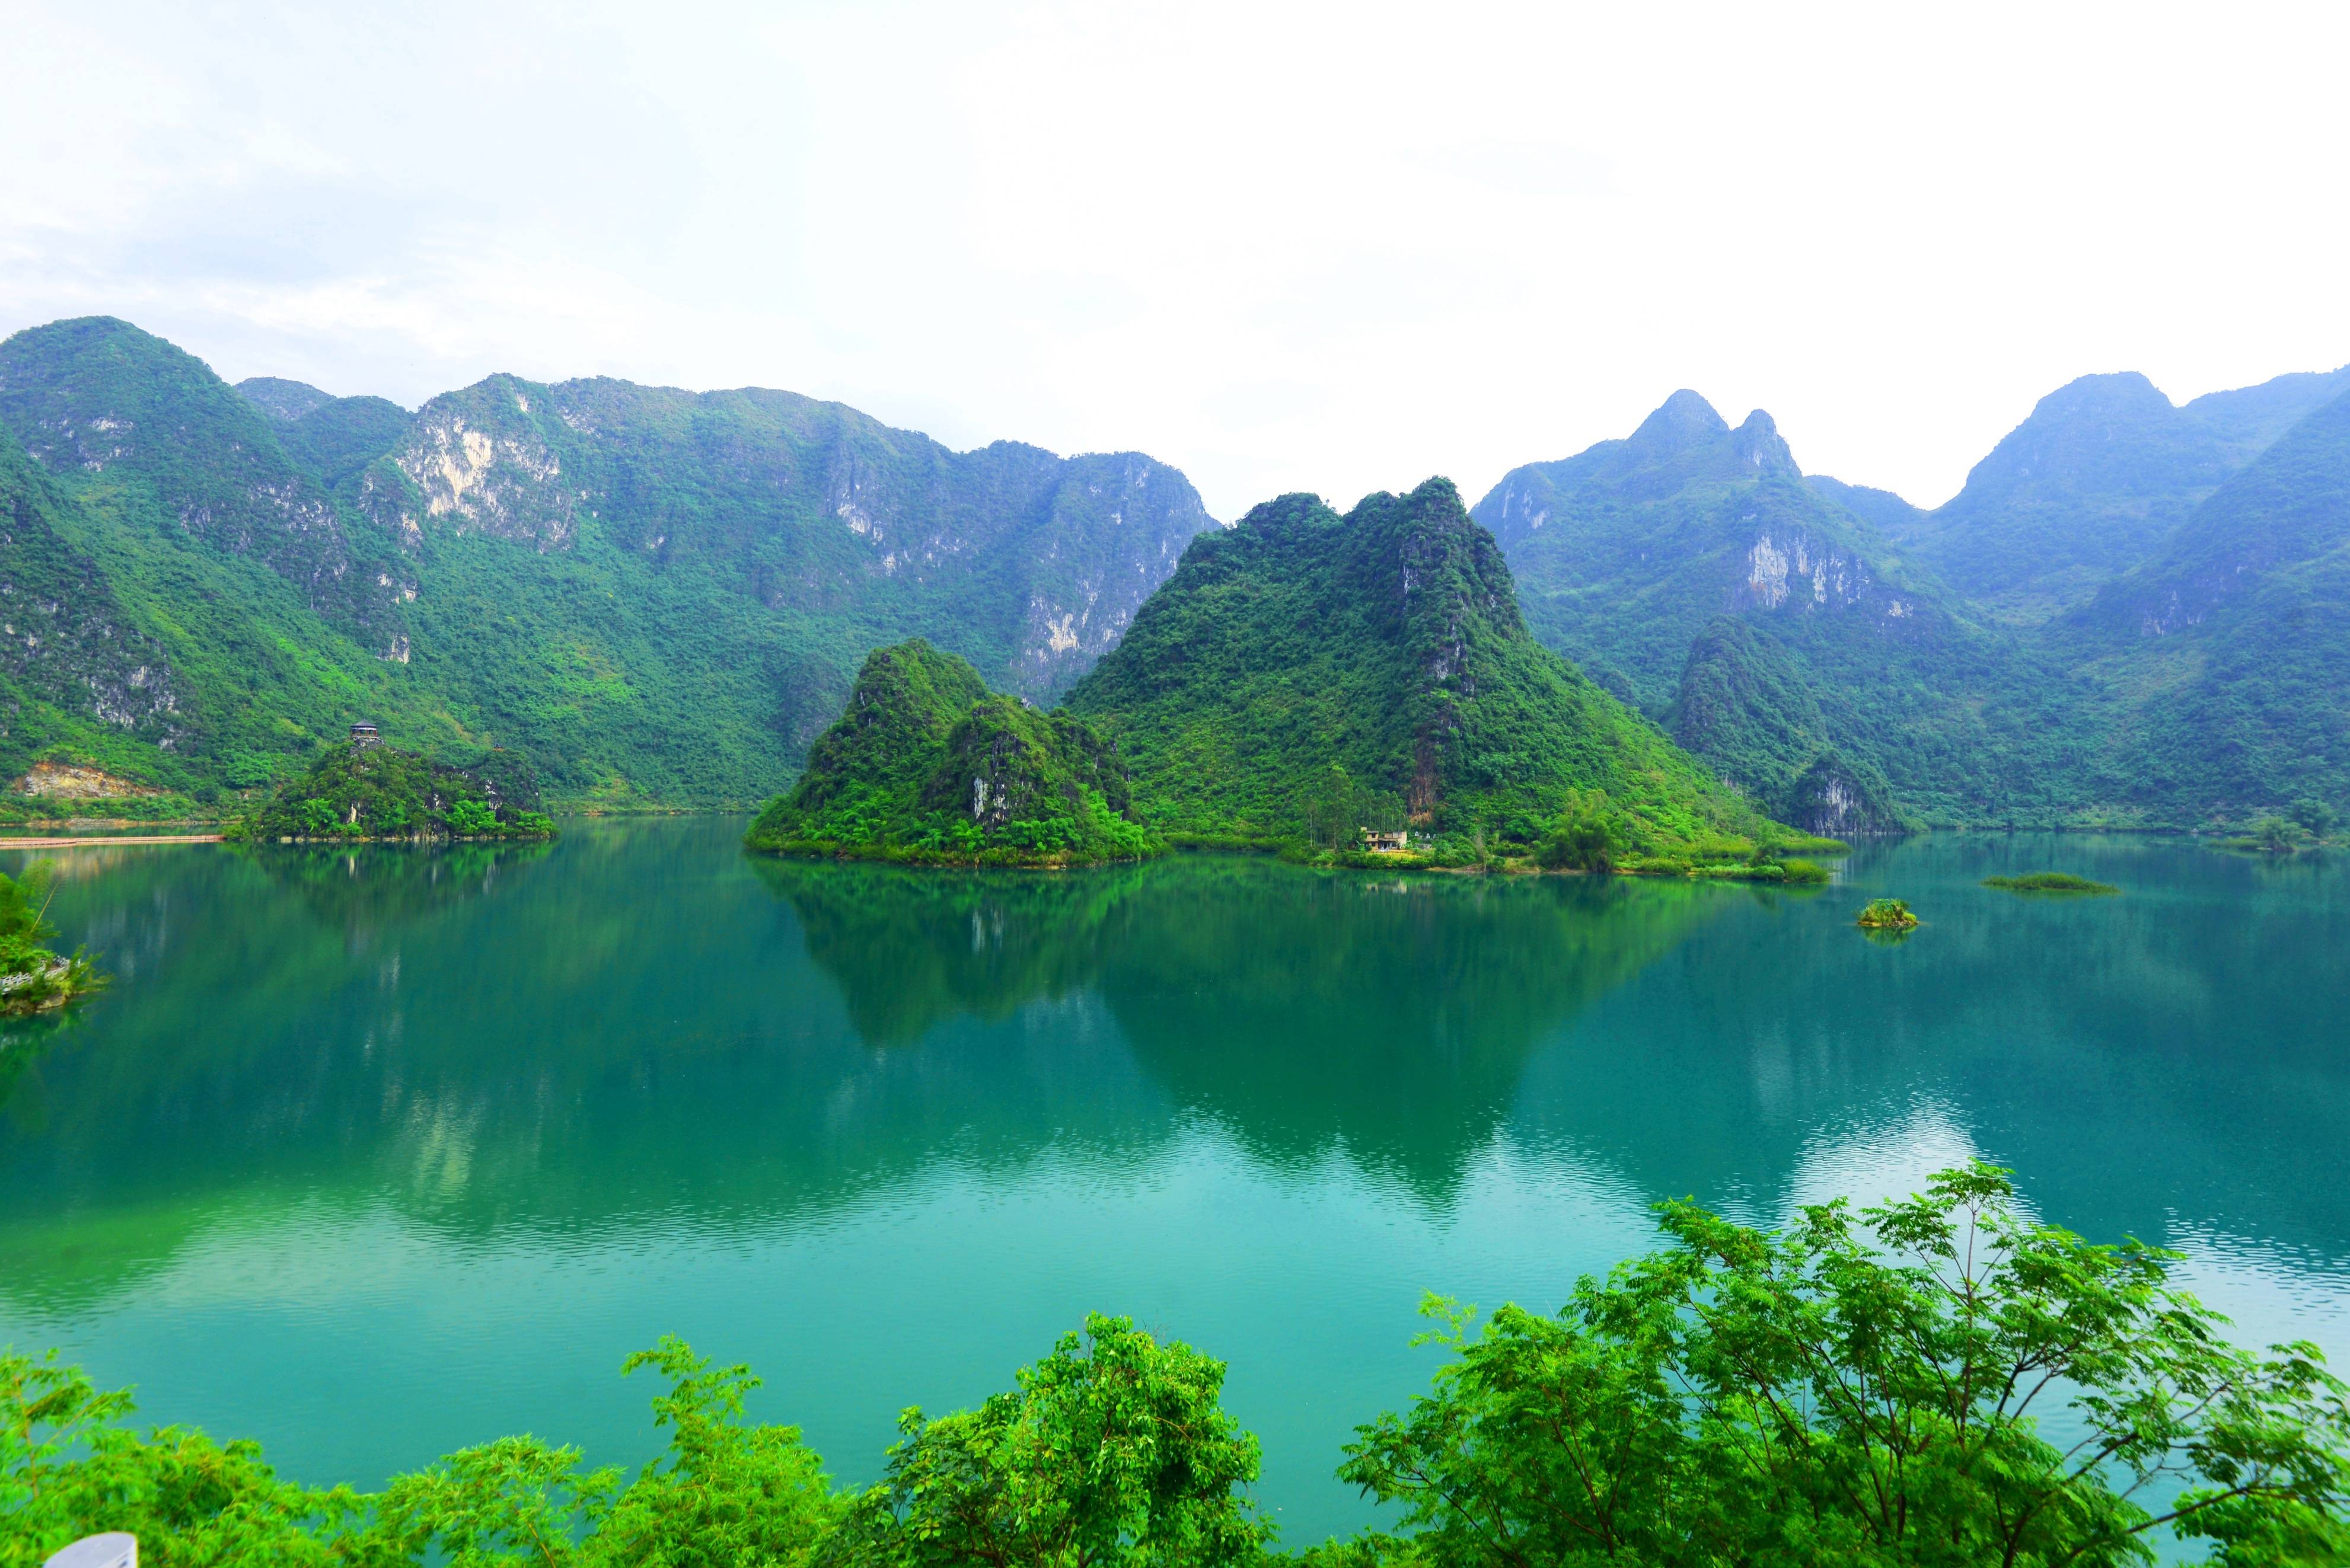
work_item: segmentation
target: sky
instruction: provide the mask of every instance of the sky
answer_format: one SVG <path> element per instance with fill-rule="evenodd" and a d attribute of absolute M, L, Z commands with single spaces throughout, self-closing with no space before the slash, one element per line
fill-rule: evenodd
<path fill-rule="evenodd" d="M 1341 503 L 1444 472 L 1473 501 L 1508 469 L 1624 434 L 1677 387 L 1694 387 L 1732 421 L 1767 408 L 1804 467 L 1938 504 L 2038 398 L 2082 373 L 2141 369 L 2175 399 L 2350 361 L 2350 133 L 2337 109 L 2350 8 L 2338 5 L 1909 5 L 1078 4 L 406 4 L 397 6 L 0 3 L 11 84 L 0 105 L 0 334 L 68 315 L 113 314 L 174 340 L 231 379 L 267 373 L 414 403 L 500 370 L 546 381 L 597 374 L 699 389 L 761 384 L 839 400 L 961 448 L 1015 438 L 1062 452 L 1140 450 L 1185 470 L 1220 518 L 1301 488 Z"/>

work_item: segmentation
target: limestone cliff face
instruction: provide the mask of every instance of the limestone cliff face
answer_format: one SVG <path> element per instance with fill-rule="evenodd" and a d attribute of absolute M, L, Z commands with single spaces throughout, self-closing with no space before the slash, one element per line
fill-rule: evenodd
<path fill-rule="evenodd" d="M 1180 472 L 1139 453 L 1077 457 L 1066 461 L 1040 508 L 1044 520 L 1024 568 L 1027 607 L 1018 635 L 1014 689 L 1035 697 L 1065 690 L 1117 645 L 1139 607 L 1173 571 L 1191 538 L 1214 524 L 1194 490 Z"/>
<path fill-rule="evenodd" d="M 421 542 L 427 525 L 528 544 L 543 553 L 568 546 L 586 493 L 566 481 L 563 465 L 534 410 L 533 393 L 544 403 L 547 393 L 511 377 L 498 375 L 466 389 L 435 398 L 420 410 L 406 439 L 388 460 L 405 489 L 379 469 L 361 481 L 380 515 L 393 519 L 399 536 L 411 546 Z"/>
<path fill-rule="evenodd" d="M 155 797 L 166 793 L 159 788 L 111 774 L 97 767 L 75 763 L 45 761 L 33 763 L 13 786 L 15 793 L 55 800 L 88 801 Z"/>
<path fill-rule="evenodd" d="M 1059 457 L 1011 441 L 961 454 L 835 404 L 760 389 L 699 394 L 599 379 L 542 386 L 500 376 L 427 403 L 399 449 L 360 482 L 365 505 L 412 550 L 431 536 L 479 535 L 551 553 L 572 550 L 588 532 L 652 570 L 686 558 L 739 561 L 751 589 L 775 610 L 863 607 L 954 643 L 1001 685 L 1035 698 L 1063 691 L 1115 644 L 1141 602 L 1173 569 L 1185 544 L 1213 522 L 1181 473 L 1139 453 Z"/>
<path fill-rule="evenodd" d="M 1883 776 L 1870 766 L 1847 762 L 1832 750 L 1818 756 L 1794 783 L 1778 803 L 1780 818 L 1810 833 L 1841 839 L 1900 833 L 1904 828 Z"/>
<path fill-rule="evenodd" d="M 1895 624 L 1883 629 L 1897 635 L 1921 608 L 1920 595 L 1887 580 L 1875 550 L 1852 517 L 1808 486 L 1770 415 L 1758 410 L 1733 430 L 1695 392 L 1678 391 L 1627 440 L 1599 443 L 1575 458 L 1513 469 L 1473 510 L 1502 544 L 1528 598 L 1538 635 L 1566 634 L 1564 620 L 1629 615 L 1659 634 L 1647 639 L 1611 638 L 1609 647 L 1554 642 L 1653 713 L 1668 703 L 1690 634 L 1714 616 L 1851 614 Z"/>

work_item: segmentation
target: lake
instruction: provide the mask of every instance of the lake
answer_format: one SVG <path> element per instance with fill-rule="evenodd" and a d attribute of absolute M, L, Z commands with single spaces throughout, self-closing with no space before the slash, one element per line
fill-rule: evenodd
<path fill-rule="evenodd" d="M 1834 1193 L 1876 1199 L 1973 1154 L 2012 1167 L 2034 1213 L 2104 1240 L 2129 1233 L 2185 1250 L 2189 1281 L 2255 1341 L 2307 1336 L 2350 1361 L 2350 880 L 2344 858 L 2253 859 L 2170 839 L 1944 835 L 1863 848 L 1819 891 L 1584 879 L 1330 874 L 1222 856 L 1086 873 L 959 875 L 746 859 L 738 818 L 572 823 L 554 846 L 242 852 L 216 846 L 70 850 L 53 918 L 117 979 L 67 1022 L 8 1024 L 0 1055 L 0 1343 L 62 1349 L 108 1386 L 137 1384 L 143 1417 L 255 1438 L 289 1474 L 369 1486 L 457 1447 L 523 1429 L 634 1464 L 660 1446 L 624 1355 L 671 1332 L 765 1376 L 754 1414 L 799 1424 L 840 1480 L 873 1479 L 900 1409 L 974 1403 L 1096 1309 L 1125 1314 L 1228 1361 L 1227 1405 L 1264 1443 L 1263 1496 L 1294 1547 L 1370 1516 L 1332 1473 L 1353 1427 L 1424 1388 L 1435 1353 L 1410 1345 L 1423 1293 L 1555 1307 L 1575 1278 L 1649 1245 L 1653 1201 L 1686 1193 L 1761 1222 Z M 2065 869 L 2124 886 L 2117 898 L 2031 899 L 1979 887 L 1988 874 Z M 1928 923 L 1898 946 L 1869 941 L 1850 921 L 1878 893 L 1907 897 Z"/>

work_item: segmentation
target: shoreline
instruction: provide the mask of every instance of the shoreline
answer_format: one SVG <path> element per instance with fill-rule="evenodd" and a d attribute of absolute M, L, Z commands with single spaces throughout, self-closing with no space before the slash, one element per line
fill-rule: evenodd
<path fill-rule="evenodd" d="M 43 849 L 108 846 L 223 843 L 223 835 L 214 833 L 182 835 L 118 835 L 24 837 L 0 836 L 0 848 Z"/>

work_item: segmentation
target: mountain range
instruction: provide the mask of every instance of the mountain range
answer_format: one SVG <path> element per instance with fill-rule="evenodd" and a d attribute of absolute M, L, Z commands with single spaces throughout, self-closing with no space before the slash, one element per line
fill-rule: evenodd
<path fill-rule="evenodd" d="M 2241 820 L 2306 799 L 2349 805 L 2350 369 L 2172 403 L 2140 375 L 2089 376 L 2047 396 L 1939 509 L 1803 471 L 1767 413 L 1732 426 L 1694 392 L 1678 392 L 1626 439 L 1513 470 L 1456 524 L 1430 487 L 1339 512 L 1286 496 L 1220 530 L 1182 473 L 1138 452 L 1065 458 L 1011 441 L 960 453 L 838 405 L 761 389 L 695 393 L 598 379 L 546 384 L 500 375 L 409 409 L 265 377 L 231 387 L 193 357 L 120 320 L 54 322 L 0 342 L 0 768 L 13 780 L 44 761 L 203 800 L 293 776 L 355 718 L 376 720 L 390 742 L 462 763 L 494 746 L 528 754 L 555 802 L 714 804 L 764 799 L 790 783 L 873 649 L 919 637 L 968 661 L 987 687 L 1041 703 L 1061 698 L 1121 745 L 1145 798 L 1179 801 L 1190 768 L 1217 766 L 1269 801 L 1295 794 L 1273 759 L 1237 753 L 1233 715 L 1253 711 L 1248 745 L 1316 725 L 1360 778 L 1495 809 L 1514 786 L 1448 774 L 1446 738 L 1497 723 L 1470 752 L 1507 761 L 1518 737 L 1565 768 L 1554 783 L 1605 787 L 1608 763 L 1576 735 L 1645 753 L 1670 777 L 1731 783 L 1781 819 L 1850 829 L 1953 822 L 2182 826 Z M 1506 590 L 1459 628 L 1464 660 L 1505 651 L 1513 691 L 1534 643 L 1562 657 L 1536 714 L 1493 719 L 1457 688 L 1396 679 L 1364 650 L 1440 656 L 1373 536 L 1406 515 L 1448 579 Z M 1347 529 L 1364 548 L 1314 555 Z"/>
<path fill-rule="evenodd" d="M 533 756 L 553 799 L 702 803 L 759 800 L 787 784 L 873 646 L 920 634 L 968 659 L 997 687 L 1035 698 L 1054 696 L 1091 666 L 1210 517 L 1180 472 L 1135 452 L 1066 458 L 1010 441 L 960 453 L 838 405 L 761 389 L 697 394 L 601 379 L 546 385 L 498 375 L 415 410 L 266 378 L 232 389 L 191 355 L 120 320 L 89 317 L 28 330 L 0 343 L 0 519 L 9 535 L 0 597 L 0 767 L 15 777 L 36 756 L 66 753 L 176 792 L 254 787 L 289 774 L 354 718 L 375 719 L 389 742 L 441 754 L 508 745 Z"/>
<path fill-rule="evenodd" d="M 1695 392 L 1679 391 L 1626 439 L 1512 471 L 1473 509 L 1507 554 L 1534 631 L 1780 815 L 1801 821 L 1807 774 L 1825 757 L 1864 787 L 1884 781 L 1882 815 L 1903 823 L 2178 826 L 2241 819 L 2308 797 L 2334 804 L 2350 794 L 2350 646 L 2341 558 L 2350 530 L 2350 371 L 2293 376 L 2175 406 L 2139 375 L 2086 377 L 2051 395 L 1973 471 L 1959 496 L 1928 513 L 1889 493 L 1803 472 L 1766 412 L 1731 427 Z"/>

